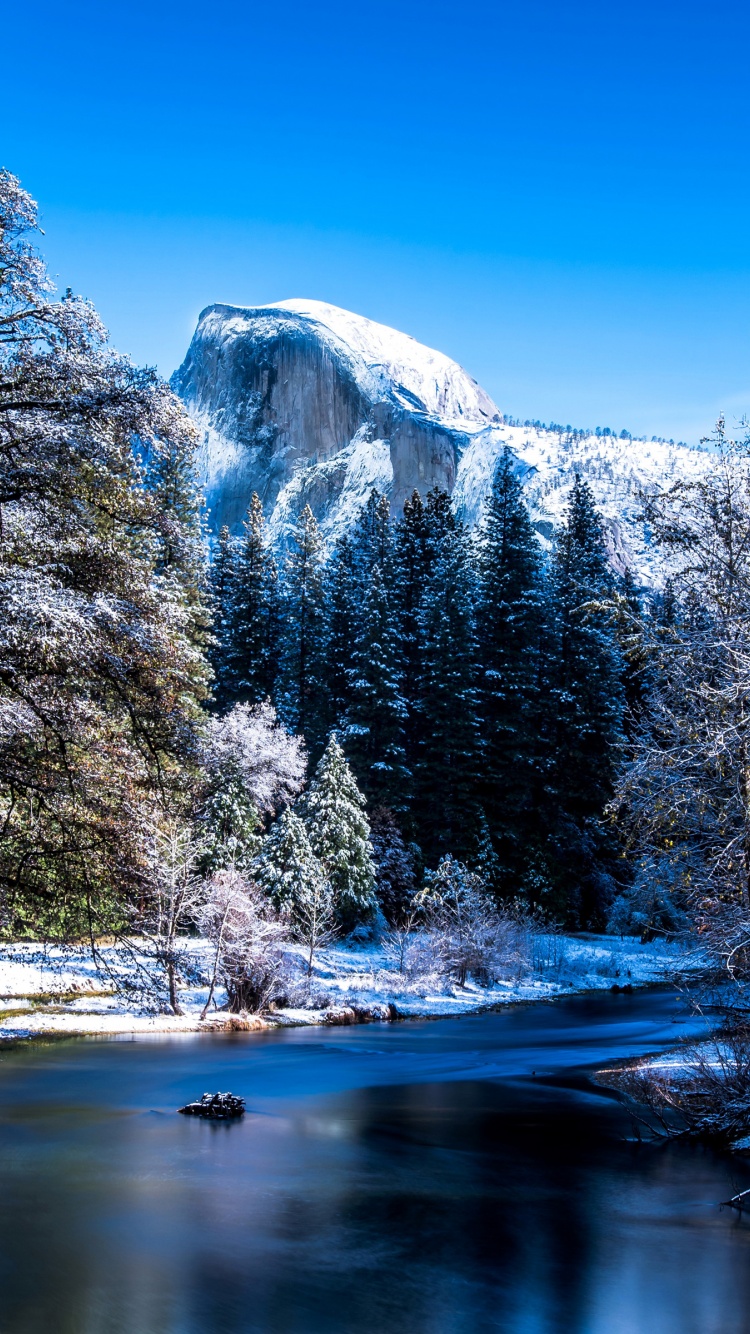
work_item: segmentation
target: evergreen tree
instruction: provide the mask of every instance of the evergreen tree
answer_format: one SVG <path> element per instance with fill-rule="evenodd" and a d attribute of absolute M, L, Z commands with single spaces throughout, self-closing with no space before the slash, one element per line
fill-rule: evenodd
<path fill-rule="evenodd" d="M 310 845 L 332 886 L 336 916 L 341 925 L 346 931 L 371 917 L 375 908 L 375 875 L 364 799 L 358 788 L 339 742 L 332 736 L 318 765 L 314 777 L 298 805 L 306 825 Z"/>
<path fill-rule="evenodd" d="M 230 665 L 234 616 L 233 609 L 235 548 L 228 528 L 225 524 L 219 532 L 216 550 L 211 568 L 210 586 L 213 615 L 213 625 L 214 641 L 211 653 L 211 662 L 214 674 L 214 698 L 217 706 L 222 709 L 236 697 L 230 677 Z"/>
<path fill-rule="evenodd" d="M 351 701 L 344 734 L 348 754 L 369 801 L 399 809 L 405 805 L 407 776 L 403 738 L 406 709 L 401 693 L 398 637 L 381 571 L 376 565 L 373 570 L 362 610 L 361 625 L 354 648 L 351 682 Z"/>
<path fill-rule="evenodd" d="M 615 590 L 613 600 L 614 628 L 623 664 L 624 723 L 627 734 L 632 735 L 637 729 L 643 717 L 648 696 L 650 679 L 649 650 L 644 633 L 644 609 L 631 572 L 628 568 Z"/>
<path fill-rule="evenodd" d="M 283 624 L 280 671 L 277 687 L 278 711 L 289 731 L 303 734 L 309 749 L 314 753 L 322 743 L 325 711 L 324 705 L 325 687 L 324 674 L 325 630 L 324 552 L 322 539 L 312 511 L 308 504 L 300 515 L 293 534 L 292 546 L 286 564 L 282 606 Z"/>
<path fill-rule="evenodd" d="M 194 430 L 171 430 L 167 428 L 145 443 L 145 482 L 154 502 L 157 550 L 156 573 L 173 588 L 182 603 L 191 639 L 205 651 L 209 645 L 210 614 L 207 597 L 209 578 L 206 535 L 203 514 L 203 499 L 195 471 L 196 436 Z"/>
<path fill-rule="evenodd" d="M 261 843 L 260 833 L 261 825 L 258 810 L 248 793 L 240 774 L 231 769 L 227 772 L 213 776 L 202 802 L 197 824 L 204 838 L 204 850 L 200 860 L 201 871 L 209 874 L 232 867 L 241 872 L 249 869 L 260 849 Z"/>
<path fill-rule="evenodd" d="M 377 566 L 385 580 L 389 582 L 393 555 L 393 530 L 388 499 L 373 488 L 354 525 L 351 541 L 354 571 L 361 592 L 365 592 L 370 585 L 373 569 Z"/>
<path fill-rule="evenodd" d="M 572 911 L 584 922 L 599 920 L 612 886 L 605 873 L 606 851 L 598 821 L 612 793 L 622 734 L 624 696 L 622 682 L 623 664 L 612 613 L 613 576 L 606 555 L 602 529 L 588 485 L 577 476 L 573 487 L 564 526 L 560 534 L 552 568 L 552 584 L 557 636 L 555 661 L 552 666 L 550 698 L 555 711 L 555 762 L 553 782 L 557 812 L 557 855 Z"/>
<path fill-rule="evenodd" d="M 416 705 L 419 724 L 414 773 L 414 815 L 419 839 L 427 861 L 434 864 L 449 853 L 465 857 L 474 847 L 478 822 L 477 781 L 479 733 L 477 713 L 476 654 L 473 607 L 475 590 L 465 531 L 452 525 L 444 529 L 422 601 L 419 618 L 421 648 Z"/>
<path fill-rule="evenodd" d="M 355 572 L 353 545 L 349 537 L 345 534 L 338 542 L 326 570 L 326 612 L 324 676 L 326 713 L 325 724 L 327 732 L 344 727 L 346 715 L 351 703 L 352 652 L 357 632 L 359 602 Z"/>
<path fill-rule="evenodd" d="M 480 669 L 479 684 L 483 766 L 482 801 L 495 850 L 499 853 L 508 889 L 523 860 L 527 832 L 536 821 L 540 735 L 540 653 L 544 602 L 542 558 L 539 544 L 530 521 L 510 450 L 506 448 L 499 460 L 479 537 L 477 634 Z"/>
<path fill-rule="evenodd" d="M 393 562 L 393 604 L 401 663 L 401 688 L 405 706 L 404 733 L 405 762 L 409 772 L 413 771 L 416 760 L 418 718 L 415 709 L 421 657 L 420 609 L 431 563 L 431 536 L 424 505 L 420 494 L 416 489 L 404 504 L 403 515 L 396 526 Z"/>
<path fill-rule="evenodd" d="M 493 844 L 485 812 L 480 807 L 476 821 L 476 831 L 473 851 L 468 860 L 471 869 L 491 893 L 496 894 L 504 889 L 504 879 L 500 861 Z"/>
<path fill-rule="evenodd" d="M 276 637 L 278 622 L 276 564 L 265 537 L 263 509 L 257 493 L 253 493 L 244 524 L 244 537 L 234 559 L 231 615 L 232 619 L 228 668 L 233 697 L 244 702 L 257 703 L 270 696 L 274 686 L 276 670 Z"/>
<path fill-rule="evenodd" d="M 371 839 L 376 878 L 376 897 L 388 925 L 399 927 L 408 915 L 417 886 L 415 859 L 412 851 L 404 842 L 393 812 L 384 807 L 377 807 L 372 811 L 371 824 Z"/>
<path fill-rule="evenodd" d="M 303 821 L 291 808 L 287 808 L 273 824 L 263 841 L 252 868 L 254 878 L 279 910 L 294 916 L 296 905 L 304 901 L 311 894 L 323 893 L 323 883 L 326 879 L 325 873 L 311 846 Z"/>
<path fill-rule="evenodd" d="M 450 496 L 447 492 L 435 486 L 426 494 L 424 511 L 427 530 L 427 554 L 429 562 L 433 562 L 438 558 L 445 537 L 456 530 L 457 525 Z"/>
<path fill-rule="evenodd" d="M 602 529 L 588 485 L 576 476 L 553 564 L 552 579 L 558 634 L 555 699 L 557 714 L 557 787 L 567 811 L 579 818 L 600 814 L 611 794 L 623 713 L 622 660 L 612 616 L 613 575 L 606 554 Z"/>

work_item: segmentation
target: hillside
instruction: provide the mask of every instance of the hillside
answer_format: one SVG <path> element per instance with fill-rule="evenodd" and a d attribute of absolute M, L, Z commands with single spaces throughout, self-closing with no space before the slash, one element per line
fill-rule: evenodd
<path fill-rule="evenodd" d="M 639 582 L 651 582 L 654 576 L 649 536 L 639 516 L 639 490 L 703 472 L 711 455 L 685 445 L 510 424 L 476 381 L 456 362 L 405 334 L 320 301 L 291 300 L 249 309 L 216 304 L 203 311 L 184 362 L 172 380 L 202 431 L 201 467 L 213 531 L 224 523 L 237 532 L 253 490 L 259 492 L 275 539 L 282 546 L 299 509 L 309 502 L 329 541 L 346 528 L 373 486 L 388 495 L 395 513 L 415 487 L 424 492 L 436 485 L 452 493 L 457 513 L 472 525 L 480 518 L 498 456 L 507 444 L 517 456 L 529 504 L 542 540 L 547 541 L 560 518 L 574 473 L 580 472 L 590 484 L 606 525 L 609 550 L 616 568 L 630 567 Z"/>

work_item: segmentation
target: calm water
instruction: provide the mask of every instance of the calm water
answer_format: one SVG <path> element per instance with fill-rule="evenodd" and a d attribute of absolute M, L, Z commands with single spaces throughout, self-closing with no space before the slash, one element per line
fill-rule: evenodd
<path fill-rule="evenodd" d="M 619 1103 L 588 1085 L 585 1070 L 610 1059 L 658 1049 L 686 1030 L 676 998 L 664 993 L 565 1000 L 460 1020 L 150 1041 L 80 1041 L 4 1052 L 0 1058 L 0 1328 L 4 1334 L 440 1334 L 672 1334 L 742 1334 L 750 1329 L 750 1225 L 717 1203 L 750 1183 L 750 1166 L 702 1150 L 633 1144 Z M 246 1095 L 250 1113 L 239 1123 L 215 1125 L 175 1115 L 177 1105 L 217 1087 Z"/>

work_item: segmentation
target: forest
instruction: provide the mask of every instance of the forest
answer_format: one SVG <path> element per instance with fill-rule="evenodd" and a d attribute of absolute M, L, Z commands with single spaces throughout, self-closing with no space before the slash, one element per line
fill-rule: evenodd
<path fill-rule="evenodd" d="M 665 573 L 656 591 L 614 573 L 589 487 L 576 478 L 562 527 L 544 547 L 530 520 L 510 451 L 500 457 L 483 520 L 473 532 L 457 521 L 445 492 L 414 493 L 395 517 L 385 496 L 372 492 L 350 530 L 329 549 L 309 507 L 300 514 L 285 549 L 271 549 L 258 496 L 252 497 L 241 535 L 209 537 L 196 472 L 197 431 L 178 399 L 156 373 L 113 351 L 93 306 L 67 291 L 58 300 L 37 249 L 36 206 L 12 174 L 1 173 L 0 186 L 0 926 L 5 939 L 146 941 L 168 1006 L 179 1009 L 180 941 L 200 931 L 216 944 L 210 995 L 220 983 L 236 1011 L 266 1005 L 278 983 L 278 952 L 290 933 L 312 957 L 324 941 L 415 930 L 439 940 L 454 977 L 479 976 L 510 921 L 641 935 L 692 933 L 706 953 L 706 975 L 743 989 L 750 942 L 750 449 L 718 423 L 711 474 L 641 497 Z"/>

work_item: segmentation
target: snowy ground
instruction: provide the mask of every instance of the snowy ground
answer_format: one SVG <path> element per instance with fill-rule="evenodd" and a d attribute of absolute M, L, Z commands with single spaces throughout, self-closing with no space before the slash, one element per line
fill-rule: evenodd
<path fill-rule="evenodd" d="M 527 967 L 509 969 L 507 978 L 488 988 L 471 982 L 462 987 L 436 977 L 399 975 L 380 947 L 336 945 L 319 952 L 308 996 L 298 995 L 295 1003 L 272 1014 L 268 1024 L 346 1023 L 365 1018 L 434 1017 L 474 1012 L 508 1003 L 546 999 L 588 991 L 669 981 L 692 971 L 698 962 L 677 944 L 658 941 L 645 946 L 635 939 L 606 936 L 573 937 L 543 934 L 535 938 Z M 224 998 L 220 991 L 204 1023 L 199 1018 L 207 996 L 206 986 L 186 986 L 179 991 L 183 1017 L 149 1012 L 149 1004 L 136 993 L 116 988 L 113 979 L 133 981 L 133 966 L 116 947 L 102 947 L 100 966 L 87 950 L 63 950 L 24 944 L 0 949 L 0 1041 L 53 1034 L 128 1034 L 192 1031 L 228 1024 L 229 1016 L 221 1008 Z M 186 963 L 197 972 L 207 969 L 209 949 L 204 941 L 191 941 Z"/>

